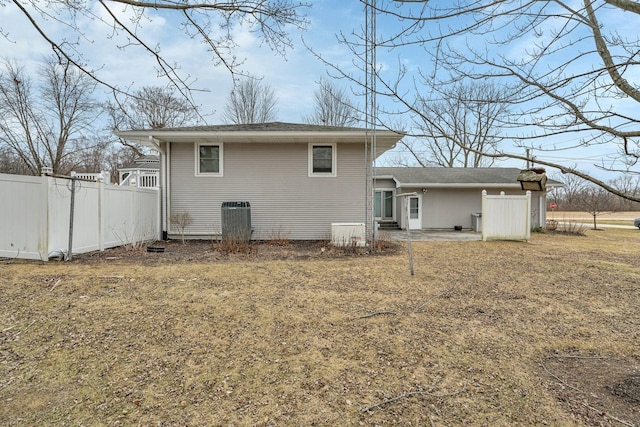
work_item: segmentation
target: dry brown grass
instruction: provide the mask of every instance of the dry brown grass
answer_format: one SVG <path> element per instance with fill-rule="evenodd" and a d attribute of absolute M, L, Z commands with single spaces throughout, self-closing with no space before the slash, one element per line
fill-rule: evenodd
<path fill-rule="evenodd" d="M 584 236 L 533 234 L 531 242 L 413 242 L 415 276 L 409 276 L 406 254 L 400 251 L 386 256 L 356 255 L 329 257 L 317 248 L 301 256 L 273 257 L 221 257 L 214 251 L 190 262 L 173 262 L 159 253 L 152 263 L 109 255 L 66 263 L 8 263 L 0 267 L 0 425 L 438 425 L 549 425 L 560 426 L 605 425 L 639 425 L 640 409 L 633 392 L 619 392 L 625 380 L 640 374 L 640 270 L 638 264 L 640 233 L 636 230 L 609 230 Z"/>

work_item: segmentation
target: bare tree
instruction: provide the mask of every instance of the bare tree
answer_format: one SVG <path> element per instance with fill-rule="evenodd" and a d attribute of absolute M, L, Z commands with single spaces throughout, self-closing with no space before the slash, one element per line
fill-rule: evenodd
<path fill-rule="evenodd" d="M 100 71 L 104 64 L 92 62 L 86 51 L 95 48 L 96 43 L 110 44 L 126 58 L 136 55 L 146 55 L 155 62 L 158 75 L 167 78 L 180 94 L 190 100 L 194 81 L 187 75 L 182 74 L 179 65 L 165 55 L 161 45 L 144 31 L 148 23 L 160 18 L 176 20 L 175 31 L 182 30 L 186 41 L 193 39 L 205 44 L 212 57 L 214 66 L 222 65 L 233 73 L 241 71 L 242 62 L 235 55 L 233 50 L 237 47 L 233 32 L 239 27 L 248 28 L 277 53 L 282 54 L 292 45 L 287 31 L 306 28 L 307 20 L 303 12 L 310 5 L 289 0 L 257 1 L 253 0 L 228 2 L 183 0 L 179 2 L 118 0 L 90 2 L 67 2 L 63 4 L 50 0 L 39 2 L 17 0 L 3 6 L 17 8 L 27 19 L 61 62 L 73 64 L 98 83 L 109 88 L 116 94 L 128 91 L 117 83 L 103 78 Z M 85 28 L 102 25 L 110 31 L 104 40 L 87 40 Z M 76 33 L 76 37 L 57 38 L 54 29 L 60 24 Z M 21 36 L 0 31 L 1 36 L 10 38 Z"/>
<path fill-rule="evenodd" d="M 105 106 L 109 119 L 109 127 L 112 132 L 118 130 L 170 128 L 199 124 L 201 118 L 197 110 L 172 87 L 147 86 L 133 92 L 131 97 L 127 98 L 122 102 L 108 101 Z M 131 143 L 119 137 L 104 153 L 103 163 L 112 176 L 116 176 L 117 169 L 125 164 L 131 163 L 135 158 L 146 154 L 146 149 L 139 145 Z"/>
<path fill-rule="evenodd" d="M 582 191 L 580 203 L 584 210 L 592 216 L 593 220 L 593 229 L 597 230 L 597 217 L 606 212 L 614 212 L 616 203 L 615 196 L 601 187 L 591 184 Z"/>
<path fill-rule="evenodd" d="M 570 174 L 566 174 L 564 175 L 554 176 L 555 179 L 563 183 L 563 187 L 559 188 L 554 188 L 552 194 L 553 199 L 561 210 L 565 211 L 580 210 L 584 208 L 582 205 L 582 196 L 587 187 L 588 182 L 577 176 Z"/>
<path fill-rule="evenodd" d="M 146 129 L 170 128 L 196 124 L 200 118 L 197 110 L 172 87 L 146 86 L 133 92 L 131 97 L 120 103 L 109 101 L 106 107 L 110 115 L 111 127 L 115 130 Z"/>
<path fill-rule="evenodd" d="M 553 189 L 550 195 L 550 199 L 556 202 L 559 210 L 564 211 L 587 211 L 593 215 L 598 215 L 603 212 L 631 211 L 638 209 L 638 203 L 620 197 L 607 192 L 603 189 L 582 179 L 571 174 L 561 175 L 562 176 L 554 175 L 554 179 L 563 183 L 563 187 Z M 640 181 L 637 176 L 628 175 L 619 178 L 609 184 L 619 189 L 619 191 L 628 194 L 637 195 L 640 191 Z"/>
<path fill-rule="evenodd" d="M 611 183 L 619 192 L 632 195 L 636 197 L 640 197 L 640 176 L 636 175 L 626 175 L 626 174 L 616 179 Z M 640 207 L 638 203 L 627 199 L 618 198 L 617 200 L 619 205 L 617 210 L 624 211 L 639 210 Z"/>
<path fill-rule="evenodd" d="M 40 80 L 35 83 L 23 68 L 12 62 L 5 62 L 0 77 L 0 144 L 9 149 L 30 174 L 37 175 L 41 173 L 43 167 L 51 167 L 54 173 L 64 174 L 72 170 L 78 160 L 78 154 L 84 150 L 90 149 L 96 139 L 93 133 L 93 125 L 100 113 L 99 104 L 91 97 L 97 84 L 68 63 L 59 64 L 52 59 L 42 65 L 37 76 Z"/>
<path fill-rule="evenodd" d="M 501 139 L 499 135 L 499 125 L 507 113 L 507 105 L 500 90 L 490 83 L 477 83 L 473 84 L 458 84 L 441 88 L 436 85 L 429 84 L 428 96 L 419 95 L 415 105 L 419 113 L 414 115 L 416 133 L 413 138 L 407 139 L 402 142 L 421 165 L 433 164 L 444 167 L 491 167 L 494 163 L 496 158 L 487 156 L 483 153 L 496 153 Z"/>
<path fill-rule="evenodd" d="M 362 88 L 394 101 L 394 108 L 379 112 L 379 120 L 383 122 L 388 114 L 408 112 L 420 117 L 422 104 L 415 102 L 424 79 L 433 79 L 440 88 L 462 81 L 493 81 L 504 88 L 511 114 L 500 126 L 500 134 L 514 143 L 515 149 L 495 152 L 476 150 L 485 156 L 518 159 L 524 162 L 533 160 L 526 152 L 527 147 L 535 149 L 536 163 L 578 176 L 622 197 L 639 202 L 639 197 L 622 192 L 594 174 L 565 164 L 562 160 L 544 157 L 545 152 L 556 156 L 566 150 L 572 150 L 569 162 L 573 162 L 582 150 L 584 157 L 593 156 L 594 146 L 614 147 L 619 156 L 604 155 L 594 162 L 596 167 L 614 174 L 621 172 L 638 174 L 640 151 L 640 88 L 632 78 L 640 67 L 637 56 L 640 39 L 634 26 L 640 11 L 637 1 L 627 0 L 582 0 L 577 2 L 557 0 L 523 2 L 518 0 L 482 0 L 465 2 L 400 2 L 366 3 L 366 8 L 376 7 L 378 19 L 386 20 L 385 33 L 372 39 L 369 27 L 362 35 L 345 33 L 339 37 L 361 60 L 363 71 L 371 69 L 366 59 L 373 45 L 379 53 L 398 57 L 397 75 L 384 67 L 375 67 L 375 79 L 364 82 L 353 73 L 325 61 L 339 75 L 360 83 Z M 416 63 L 416 57 L 426 58 L 422 65 Z M 386 62 L 378 56 L 377 64 Z M 376 82 L 375 88 L 368 81 Z"/>
<path fill-rule="evenodd" d="M 274 121 L 277 115 L 277 108 L 276 110 L 277 99 L 272 88 L 260 80 L 249 77 L 240 80 L 236 82 L 235 86 L 229 94 L 223 115 L 225 120 L 230 123 L 241 124 L 264 123 Z"/>
<path fill-rule="evenodd" d="M 341 88 L 331 81 L 321 77 L 318 83 L 318 87 L 314 92 L 314 99 L 313 112 L 304 118 L 305 123 L 332 126 L 352 126 L 360 121 L 358 109 L 354 105 L 347 92 L 344 88 Z"/>
<path fill-rule="evenodd" d="M 14 174 L 21 175 L 29 175 L 30 171 L 20 159 L 18 155 L 7 146 L 0 144 L 0 173 Z"/>

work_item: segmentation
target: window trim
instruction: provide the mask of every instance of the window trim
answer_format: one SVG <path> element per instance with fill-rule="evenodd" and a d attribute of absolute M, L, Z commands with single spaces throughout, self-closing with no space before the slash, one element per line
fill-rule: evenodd
<path fill-rule="evenodd" d="M 195 177 L 223 177 L 224 153 L 223 143 L 219 142 L 214 143 L 208 142 L 196 142 L 194 151 L 195 163 Z M 200 157 L 199 155 L 201 146 L 215 146 L 219 147 L 219 172 L 200 172 Z"/>
<path fill-rule="evenodd" d="M 308 143 L 308 177 L 337 177 L 337 143 Z M 332 172 L 313 172 L 313 147 L 324 147 L 326 146 L 331 146 L 332 150 Z"/>

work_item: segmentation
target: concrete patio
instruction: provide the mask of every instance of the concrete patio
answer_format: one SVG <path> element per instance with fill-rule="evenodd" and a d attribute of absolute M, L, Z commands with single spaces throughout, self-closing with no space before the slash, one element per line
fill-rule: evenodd
<path fill-rule="evenodd" d="M 411 237 L 412 241 L 476 241 L 482 239 L 482 235 L 480 232 L 476 232 L 469 230 L 456 231 L 454 230 L 411 230 Z M 387 239 L 393 241 L 407 241 L 407 230 L 386 230 L 380 232 L 380 238 Z"/>

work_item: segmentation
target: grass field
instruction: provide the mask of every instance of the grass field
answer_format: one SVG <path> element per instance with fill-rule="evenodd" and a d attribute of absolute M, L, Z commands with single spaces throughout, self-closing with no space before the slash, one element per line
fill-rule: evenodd
<path fill-rule="evenodd" d="M 299 253 L 293 248 L 257 249 L 251 256 L 226 256 L 205 250 L 177 261 L 171 255 L 113 252 L 81 257 L 70 263 L 22 263 L 6 260 L 0 267 L 0 425 L 107 425 L 254 426 L 312 425 L 497 426 L 530 425 L 571 426 L 640 426 L 640 233 L 636 230 L 587 231 L 586 236 L 532 233 L 531 242 L 413 242 L 415 276 L 409 274 L 407 255 L 402 247 L 382 255 L 342 254 L 312 246 Z"/>

